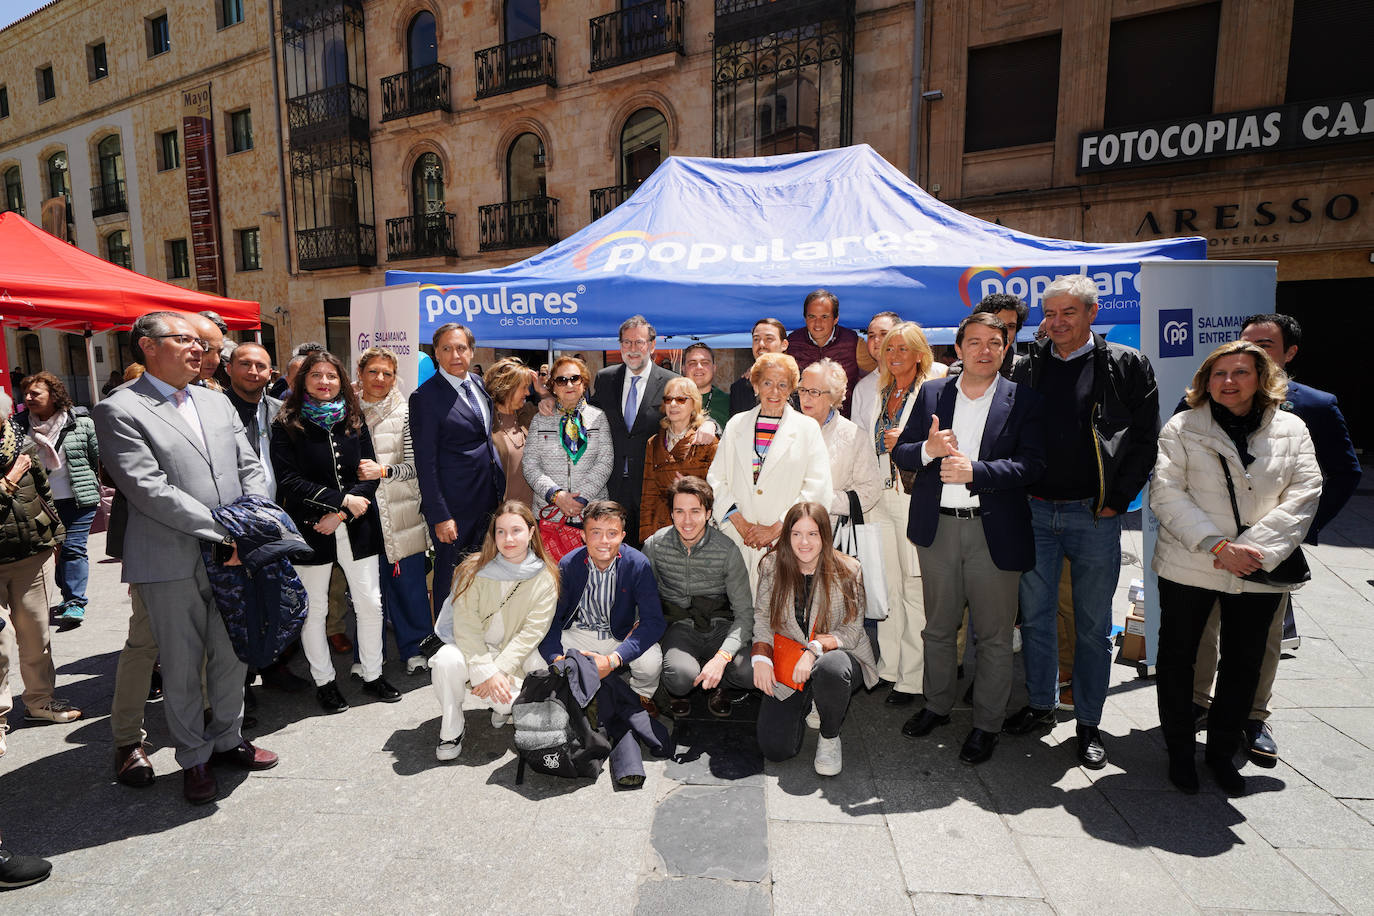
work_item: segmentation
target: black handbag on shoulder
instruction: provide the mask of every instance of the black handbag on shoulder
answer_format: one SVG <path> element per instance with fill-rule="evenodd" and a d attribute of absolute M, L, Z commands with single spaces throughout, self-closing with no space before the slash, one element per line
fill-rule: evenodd
<path fill-rule="evenodd" d="M 1261 568 L 1242 577 L 1245 580 L 1280 588 L 1291 588 L 1311 580 L 1311 571 L 1300 544 L 1270 572 Z M 1224 456 L 1218 455 L 1224 473 L 1234 517 L 1237 527 L 1237 537 L 1248 528 L 1241 522 L 1233 479 Z"/>

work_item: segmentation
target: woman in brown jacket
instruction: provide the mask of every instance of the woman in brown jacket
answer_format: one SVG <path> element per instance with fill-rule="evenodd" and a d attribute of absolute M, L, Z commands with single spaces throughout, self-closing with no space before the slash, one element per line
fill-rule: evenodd
<path fill-rule="evenodd" d="M 705 479 L 718 445 L 717 439 L 703 446 L 695 441 L 698 428 L 708 419 L 703 412 L 701 394 L 693 381 L 680 377 L 669 380 L 665 386 L 661 409 L 664 414 L 660 431 L 647 444 L 641 496 L 640 540 L 644 541 L 657 530 L 671 524 L 671 512 L 668 501 L 668 489 L 678 477 L 693 476 Z"/>

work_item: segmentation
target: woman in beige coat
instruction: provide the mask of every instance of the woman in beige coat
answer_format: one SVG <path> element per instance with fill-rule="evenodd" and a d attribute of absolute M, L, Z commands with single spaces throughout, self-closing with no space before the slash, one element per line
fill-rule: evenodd
<path fill-rule="evenodd" d="M 1174 415 L 1163 428 L 1149 499 L 1159 524 L 1153 567 L 1159 577 L 1160 625 L 1157 661 L 1158 708 L 1169 757 L 1169 779 L 1186 794 L 1198 792 L 1192 699 L 1195 658 L 1201 634 L 1215 603 L 1220 605 L 1221 660 L 1215 697 L 1208 715 L 1206 761 L 1220 786 L 1230 795 L 1245 794 L 1245 782 L 1232 763 L 1253 701 L 1269 628 L 1287 587 L 1248 579 L 1260 570 L 1271 572 L 1300 545 L 1313 518 L 1321 491 L 1321 474 L 1305 423 L 1282 409 L 1288 380 L 1260 347 L 1245 341 L 1233 341 L 1214 349 L 1198 370 L 1186 395 L 1190 409 Z"/>
<path fill-rule="evenodd" d="M 493 728 L 506 724 L 525 674 L 546 667 L 537 649 L 552 621 L 558 594 L 558 567 L 543 546 L 531 509 L 520 501 L 506 501 L 495 510 L 480 552 L 469 556 L 455 572 L 452 596 L 444 602 L 434 631 L 445 642 L 430 661 L 434 687 L 442 712 L 437 758 L 446 762 L 460 755 L 466 709 L 490 708 Z"/>

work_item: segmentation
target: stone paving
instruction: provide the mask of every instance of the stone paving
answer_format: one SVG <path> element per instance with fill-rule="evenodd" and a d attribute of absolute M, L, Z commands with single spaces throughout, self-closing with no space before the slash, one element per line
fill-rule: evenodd
<path fill-rule="evenodd" d="M 358 704 L 341 716 L 320 715 L 311 695 L 260 691 L 259 725 L 249 736 L 282 755 L 280 767 L 257 775 L 220 771 L 221 800 L 198 809 L 184 803 L 159 704 L 146 707 L 158 783 L 141 792 L 114 783 L 107 713 L 129 605 L 115 565 L 93 566 L 93 607 L 83 628 L 54 636 L 60 694 L 85 709 L 86 718 L 67 726 L 25 724 L 17 701 L 7 755 L 0 762 L 0 824 L 7 847 L 51 858 L 54 876 L 41 885 L 0 895 L 0 913 L 643 913 L 1163 913 L 1229 911 L 1374 913 L 1374 488 L 1359 494 L 1311 557 L 1315 578 L 1294 600 L 1302 647 L 1281 664 L 1272 717 L 1283 760 L 1272 771 L 1246 766 L 1251 794 L 1228 801 L 1203 774 L 1203 793 L 1184 797 L 1167 784 L 1152 682 L 1116 665 L 1104 723 L 1112 764 L 1096 773 L 1076 766 L 1070 714 L 1047 736 L 1003 739 L 992 762 L 972 769 L 955 756 L 972 716 L 966 707 L 926 740 L 909 742 L 897 730 L 910 711 L 883 706 L 883 692 L 857 696 L 843 734 L 844 772 L 825 780 L 811 770 L 815 733 L 795 761 L 765 767 L 753 745 L 749 703 L 740 704 L 731 723 L 700 715 L 676 723 L 679 750 L 673 760 L 649 760 L 643 789 L 618 791 L 610 778 L 566 782 L 532 773 L 517 787 L 509 729 L 495 732 L 484 714 L 471 713 L 462 758 L 448 765 L 434 760 L 439 714 L 426 680 L 388 666 L 388 676 L 406 695 L 398 705 L 365 702 L 339 661 L 345 693 Z M 1124 550 L 1139 556 L 1139 532 L 1128 532 Z"/>

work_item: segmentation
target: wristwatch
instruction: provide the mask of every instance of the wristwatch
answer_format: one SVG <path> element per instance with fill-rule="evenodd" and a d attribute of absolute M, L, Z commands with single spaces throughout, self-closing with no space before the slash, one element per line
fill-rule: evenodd
<path fill-rule="evenodd" d="M 819 659 L 824 655 L 825 651 L 823 647 L 818 639 L 813 639 L 807 643 L 807 649 L 810 651 Z"/>

